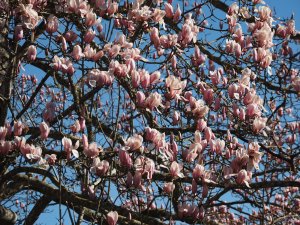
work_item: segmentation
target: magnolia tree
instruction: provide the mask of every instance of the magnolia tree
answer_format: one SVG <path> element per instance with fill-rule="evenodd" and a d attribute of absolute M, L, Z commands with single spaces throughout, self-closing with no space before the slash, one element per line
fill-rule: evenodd
<path fill-rule="evenodd" d="M 300 165 L 299 137 L 300 127 L 300 108 L 299 36 L 292 16 L 278 18 L 265 1 L 255 0 L 226 1 L 218 0 L 177 1 L 149 0 L 1 0 L 0 7 L 0 202 L 1 224 L 35 224 L 41 222 L 48 224 L 233 224 L 300 224 Z"/>

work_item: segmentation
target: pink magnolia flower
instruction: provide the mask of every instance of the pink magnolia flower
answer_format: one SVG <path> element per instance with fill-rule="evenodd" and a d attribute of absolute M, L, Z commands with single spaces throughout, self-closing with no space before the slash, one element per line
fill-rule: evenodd
<path fill-rule="evenodd" d="M 287 24 L 286 32 L 287 34 L 294 35 L 296 33 L 295 26 L 295 22 L 292 18 L 291 20 L 288 20 L 286 26 Z"/>
<path fill-rule="evenodd" d="M 23 38 L 24 34 L 23 28 L 22 25 L 16 25 L 15 28 L 14 32 L 14 36 L 15 40 L 19 41 L 20 40 Z"/>
<path fill-rule="evenodd" d="M 97 20 L 97 16 L 92 10 L 88 12 L 85 16 L 85 25 L 88 27 L 90 27 L 96 24 Z"/>
<path fill-rule="evenodd" d="M 182 166 L 180 165 L 175 161 L 173 161 L 170 167 L 170 175 L 174 178 L 183 178 L 184 176 L 182 172 L 181 174 Z"/>
<path fill-rule="evenodd" d="M 118 212 L 116 211 L 110 211 L 107 215 L 107 221 L 108 225 L 116 225 L 116 224 L 118 220 Z"/>
<path fill-rule="evenodd" d="M 139 73 L 141 86 L 145 89 L 147 89 L 149 87 L 150 83 L 150 74 L 144 69 L 138 71 Z"/>
<path fill-rule="evenodd" d="M 118 56 L 120 52 L 121 48 L 122 47 L 118 44 L 114 44 L 114 46 L 113 44 L 109 50 L 108 49 L 108 54 L 110 58 L 114 58 Z"/>
<path fill-rule="evenodd" d="M 60 36 L 61 46 L 62 51 L 65 52 L 67 51 L 68 46 L 66 40 L 63 36 Z"/>
<path fill-rule="evenodd" d="M 141 107 L 145 106 L 144 105 L 145 100 L 146 98 L 144 93 L 140 91 L 138 91 L 136 95 L 136 104 Z"/>
<path fill-rule="evenodd" d="M 150 76 L 150 84 L 152 85 L 158 83 L 160 81 L 161 73 L 158 71 L 153 72 Z"/>
<path fill-rule="evenodd" d="M 133 186 L 136 188 L 141 188 L 142 186 L 142 176 L 141 172 L 137 171 L 136 171 L 133 178 Z"/>
<path fill-rule="evenodd" d="M 207 122 L 203 119 L 199 119 L 197 122 L 197 131 L 198 129 L 201 133 L 207 126 Z"/>
<path fill-rule="evenodd" d="M 46 108 L 43 113 L 43 119 L 48 122 L 49 122 L 53 120 L 55 116 L 55 112 L 56 104 L 53 102 L 49 102 L 46 104 Z"/>
<path fill-rule="evenodd" d="M 236 157 L 231 163 L 231 165 L 230 165 L 233 171 L 233 172 L 237 173 L 239 171 L 247 164 L 249 160 L 249 156 L 245 150 L 246 149 L 241 148 L 236 151 Z"/>
<path fill-rule="evenodd" d="M 252 128 L 255 133 L 258 133 L 262 131 L 266 126 L 267 118 L 257 117 L 256 117 L 253 122 L 253 126 Z"/>
<path fill-rule="evenodd" d="M 195 102 L 194 101 L 194 106 L 191 108 L 193 108 L 192 112 L 195 117 L 199 118 L 199 119 L 204 117 L 208 112 L 209 111 L 209 107 L 205 105 L 204 101 L 200 99 Z"/>
<path fill-rule="evenodd" d="M 66 40 L 66 41 L 70 42 L 74 42 L 77 38 L 78 36 L 74 31 L 70 30 L 69 31 L 68 30 L 64 36 Z"/>
<path fill-rule="evenodd" d="M 159 32 L 157 28 L 155 27 L 154 26 L 151 30 L 150 35 L 150 39 L 153 43 L 156 49 L 158 49 L 160 47 L 160 43 Z"/>
<path fill-rule="evenodd" d="M 20 121 L 15 121 L 14 124 L 14 135 L 17 136 L 21 136 L 22 134 L 22 133 L 24 126 L 22 122 Z"/>
<path fill-rule="evenodd" d="M 220 139 L 212 140 L 212 138 L 209 142 L 211 151 L 214 152 L 216 152 L 218 154 L 222 154 L 223 149 L 224 151 L 225 145 L 225 141 Z"/>
<path fill-rule="evenodd" d="M 89 8 L 90 8 L 88 4 L 85 0 L 68 0 L 67 2 L 68 6 L 68 10 L 69 12 L 73 12 L 80 15 L 82 17 L 88 13 L 89 12 Z"/>
<path fill-rule="evenodd" d="M 9 141 L 0 140 L 0 155 L 7 155 L 12 149 L 12 143 Z"/>
<path fill-rule="evenodd" d="M 263 21 L 267 21 L 271 16 L 272 11 L 271 10 L 268 6 L 260 6 L 258 12 L 260 16 L 260 20 Z"/>
<path fill-rule="evenodd" d="M 47 20 L 46 27 L 46 31 L 50 34 L 51 34 L 57 31 L 58 29 L 59 22 L 57 17 L 51 14 L 51 16 L 50 14 Z"/>
<path fill-rule="evenodd" d="M 79 141 L 76 142 L 74 147 L 72 144 L 72 143 L 71 139 L 64 137 L 62 140 L 62 144 L 67 154 L 67 160 L 70 160 L 72 155 L 76 158 L 80 157 L 79 156 L 79 154 L 77 150 L 76 150 L 79 146 Z"/>
<path fill-rule="evenodd" d="M 38 16 L 38 13 L 33 9 L 33 5 L 31 4 L 23 5 L 25 4 L 20 4 L 18 8 L 17 7 L 17 12 L 19 12 L 21 16 L 21 20 L 28 29 L 34 29 L 37 25 L 39 21 L 40 21 L 42 17 Z"/>
<path fill-rule="evenodd" d="M 165 147 L 166 145 L 165 139 L 165 135 L 164 133 L 160 133 L 158 130 L 147 127 L 145 129 L 146 134 L 145 135 L 146 140 L 151 141 L 154 143 L 157 148 L 161 147 Z"/>
<path fill-rule="evenodd" d="M 7 127 L 0 127 L 0 140 L 5 140 L 5 138 L 7 134 L 8 131 Z"/>
<path fill-rule="evenodd" d="M 39 126 L 41 139 L 45 140 L 45 138 L 46 140 L 50 132 L 50 129 L 48 125 L 46 124 L 48 123 L 42 122 Z"/>
<path fill-rule="evenodd" d="M 105 160 L 101 161 L 98 157 L 96 158 L 94 158 L 93 161 L 91 168 L 91 172 L 95 174 L 100 177 L 105 175 L 107 172 L 109 168 L 109 162 Z"/>
<path fill-rule="evenodd" d="M 258 143 L 256 142 L 251 142 L 248 147 L 249 162 L 248 162 L 247 166 L 247 170 L 250 171 L 254 167 L 255 169 L 259 169 L 259 167 L 258 165 L 261 160 L 261 158 L 263 154 L 262 152 L 259 152 L 260 147 Z"/>
<path fill-rule="evenodd" d="M 247 105 L 246 111 L 246 115 L 251 118 L 258 116 L 262 115 L 261 114 L 261 111 L 258 105 L 254 103 Z"/>
<path fill-rule="evenodd" d="M 113 76 L 110 75 L 109 72 L 105 71 L 101 71 L 97 69 L 93 69 L 89 71 L 87 75 L 87 82 L 90 86 L 94 87 L 98 86 L 100 87 L 104 85 L 111 85 L 113 80 Z"/>
<path fill-rule="evenodd" d="M 75 121 L 75 122 L 70 128 L 73 133 L 75 133 L 79 132 L 81 127 L 80 128 L 80 124 L 78 120 Z"/>
<path fill-rule="evenodd" d="M 293 81 L 292 84 L 293 87 L 296 92 L 300 92 L 300 77 L 296 77 Z"/>
<path fill-rule="evenodd" d="M 125 148 L 127 147 L 123 147 L 119 149 L 119 158 L 121 165 L 127 167 L 127 168 L 131 168 L 133 164 L 132 159 L 129 153 L 127 152 L 128 148 L 129 147 Z"/>
<path fill-rule="evenodd" d="M 32 162 L 36 162 L 40 160 L 41 160 L 42 150 L 40 147 L 36 147 L 33 145 L 27 144 L 23 144 L 25 145 L 21 145 L 20 150 L 23 155 L 23 156 L 27 157 L 25 158 Z"/>
<path fill-rule="evenodd" d="M 273 46 L 272 40 L 273 38 L 274 32 L 269 25 L 265 24 L 260 30 L 256 30 L 253 35 L 258 44 L 259 47 L 264 47 L 269 48 Z"/>
<path fill-rule="evenodd" d="M 172 182 L 168 182 L 164 184 L 163 191 L 168 194 L 170 194 L 174 191 L 175 187 L 175 184 Z"/>
<path fill-rule="evenodd" d="M 97 143 L 93 142 L 94 143 L 89 144 L 87 148 L 84 148 L 83 152 L 86 156 L 90 158 L 94 158 L 98 156 L 102 149 L 103 148 L 98 148 Z"/>
<path fill-rule="evenodd" d="M 45 157 L 45 158 L 49 165 L 54 165 L 57 159 L 56 155 L 55 154 L 51 154 L 51 155 L 46 154 Z"/>
<path fill-rule="evenodd" d="M 61 58 L 61 71 L 64 73 L 66 73 L 70 75 L 73 75 L 75 71 L 75 68 L 74 68 L 71 60 L 67 58 Z"/>
<path fill-rule="evenodd" d="M 179 4 L 177 4 L 177 8 L 174 14 L 173 19 L 174 22 L 178 22 L 180 18 L 182 13 L 180 8 Z"/>
<path fill-rule="evenodd" d="M 82 56 L 83 58 L 84 56 L 84 55 L 82 51 L 82 49 L 79 45 L 75 45 L 71 54 L 72 57 L 76 60 L 80 60 Z"/>
<path fill-rule="evenodd" d="M 96 34 L 94 33 L 96 32 L 91 29 L 89 29 L 86 33 L 84 37 L 84 42 L 89 43 L 91 43 L 93 40 Z"/>
<path fill-rule="evenodd" d="M 172 18 L 173 16 L 173 8 L 171 4 L 167 3 L 165 3 L 165 9 L 166 17 L 168 18 Z"/>
<path fill-rule="evenodd" d="M 152 109 L 159 107 L 157 106 L 162 106 L 162 97 L 159 93 L 155 92 L 153 93 L 152 93 L 146 98 L 145 103 L 147 107 L 151 110 L 154 110 Z"/>
<path fill-rule="evenodd" d="M 166 12 L 157 8 L 155 8 L 153 13 L 152 15 L 152 19 L 154 22 L 161 23 L 163 22 L 163 19 L 166 13 Z"/>
<path fill-rule="evenodd" d="M 249 182 L 251 181 L 251 173 L 246 171 L 247 170 L 241 169 L 243 170 L 240 170 L 238 174 L 237 173 L 237 177 L 236 180 L 237 184 L 244 184 L 248 187 L 250 188 Z"/>
<path fill-rule="evenodd" d="M 239 10 L 239 5 L 238 7 L 237 3 L 233 3 L 228 9 L 228 10 L 227 14 L 231 16 L 237 14 L 238 14 Z"/>
<path fill-rule="evenodd" d="M 203 90 L 203 98 L 209 106 L 210 105 L 213 103 L 214 97 L 214 93 L 213 89 L 209 88 L 211 89 L 207 89 Z"/>
<path fill-rule="evenodd" d="M 140 75 L 138 71 L 134 70 L 135 71 L 132 71 L 131 75 L 132 81 L 132 85 L 135 89 L 136 88 L 140 85 Z"/>
<path fill-rule="evenodd" d="M 155 171 L 155 164 L 153 160 L 149 158 L 141 156 L 135 160 L 134 167 L 137 169 L 135 170 L 139 172 L 143 175 L 145 174 L 147 175 L 147 179 L 152 179 L 153 175 Z"/>
<path fill-rule="evenodd" d="M 180 113 L 177 111 L 175 111 L 173 115 L 172 120 L 173 125 L 177 125 L 180 121 Z"/>
<path fill-rule="evenodd" d="M 135 150 L 139 150 L 142 146 L 143 141 L 143 137 L 141 135 L 135 134 L 132 137 L 128 138 L 128 139 L 125 144 L 128 147 L 132 150 L 135 151 Z"/>
<path fill-rule="evenodd" d="M 31 44 L 28 48 L 27 53 L 27 58 L 29 61 L 33 61 L 35 60 L 37 55 L 37 51 L 36 46 L 32 45 Z"/>
<path fill-rule="evenodd" d="M 110 2 L 109 0 L 109 4 L 107 10 L 108 15 L 112 15 L 116 13 L 118 10 L 118 3 L 116 2 Z"/>

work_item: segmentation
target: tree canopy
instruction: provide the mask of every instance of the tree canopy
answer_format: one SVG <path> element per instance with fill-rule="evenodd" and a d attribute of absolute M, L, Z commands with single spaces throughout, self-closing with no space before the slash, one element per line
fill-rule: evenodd
<path fill-rule="evenodd" d="M 192 1 L 146 0 L 1 0 L 0 5 L 0 224 L 7 224 L 70 224 L 216 224 L 300 224 L 300 165 L 300 100 L 300 51 L 299 47 L 300 33 L 296 30 L 293 15 L 277 16 L 266 0 L 198 0 Z M 45 212 L 50 221 L 40 221 Z"/>

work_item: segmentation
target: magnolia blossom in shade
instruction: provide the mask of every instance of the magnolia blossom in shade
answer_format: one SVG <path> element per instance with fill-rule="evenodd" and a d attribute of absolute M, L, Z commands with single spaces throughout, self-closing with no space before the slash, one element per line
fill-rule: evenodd
<path fill-rule="evenodd" d="M 80 131 L 80 124 L 78 120 L 76 120 L 74 124 L 70 127 L 70 130 L 74 133 L 76 133 Z"/>
<path fill-rule="evenodd" d="M 237 176 L 236 180 L 237 184 L 244 184 L 248 187 L 250 188 L 249 182 L 250 182 L 252 174 L 251 176 L 251 172 L 248 172 L 244 169 L 242 169 L 237 175 Z"/>
<path fill-rule="evenodd" d="M 93 142 L 94 143 L 89 144 L 87 148 L 84 148 L 83 154 L 84 153 L 87 157 L 91 158 L 93 158 L 97 157 L 102 149 L 100 148 L 98 148 L 97 143 Z"/>
<path fill-rule="evenodd" d="M 42 122 L 39 126 L 40 131 L 41 135 L 40 133 L 41 140 L 42 138 L 43 140 L 47 139 L 48 136 L 50 132 L 50 129 L 48 125 L 46 124 L 48 123 Z"/>
<path fill-rule="evenodd" d="M 45 158 L 49 165 L 54 165 L 57 159 L 56 154 L 50 154 L 52 155 L 45 154 Z"/>
<path fill-rule="evenodd" d="M 296 92 L 300 92 L 300 77 L 296 77 L 293 81 L 292 84 L 293 87 Z"/>
<path fill-rule="evenodd" d="M 19 41 L 20 40 L 24 37 L 24 31 L 22 25 L 16 25 L 15 28 L 14 32 L 14 36 L 15 40 Z"/>
<path fill-rule="evenodd" d="M 7 155 L 12 149 L 12 143 L 9 141 L 0 140 L 0 155 Z"/>
<path fill-rule="evenodd" d="M 176 111 L 175 111 L 173 115 L 172 120 L 173 125 L 177 125 L 180 121 L 180 112 Z"/>
<path fill-rule="evenodd" d="M 182 172 L 181 174 L 182 166 L 180 165 L 175 161 L 173 161 L 170 167 L 170 175 L 174 178 L 183 178 L 184 176 Z"/>
<path fill-rule="evenodd" d="M 127 151 L 129 148 L 127 147 L 121 147 L 119 150 L 119 157 L 120 163 L 123 167 L 124 166 L 128 168 L 131 168 L 133 164 L 132 159 L 130 155 Z"/>
<path fill-rule="evenodd" d="M 37 26 L 38 22 L 43 18 L 37 15 L 39 14 L 33 9 L 33 5 L 31 4 L 23 5 L 25 4 L 20 4 L 16 11 L 20 13 L 21 16 L 20 17 L 23 24 L 29 29 L 33 29 Z"/>
<path fill-rule="evenodd" d="M 30 61 L 34 61 L 36 59 L 37 51 L 36 46 L 32 45 L 31 44 L 28 48 L 27 53 L 27 59 Z"/>
<path fill-rule="evenodd" d="M 93 161 L 91 168 L 91 172 L 95 174 L 100 177 L 105 175 L 107 172 L 109 168 L 109 162 L 105 160 L 101 161 L 98 157 L 96 158 L 94 158 Z"/>
<path fill-rule="evenodd" d="M 77 150 L 76 150 L 79 146 L 79 141 L 76 142 L 74 147 L 72 144 L 72 143 L 71 139 L 64 137 L 62 140 L 62 144 L 67 155 L 67 160 L 70 160 L 72 155 L 77 158 L 79 157 L 79 154 Z"/>
<path fill-rule="evenodd" d="M 116 225 L 116 224 L 118 220 L 118 212 L 116 211 L 110 211 L 107 215 L 107 221 L 108 225 Z"/>
<path fill-rule="evenodd" d="M 47 20 L 46 27 L 46 31 L 50 34 L 51 34 L 57 31 L 58 29 L 59 22 L 57 17 L 53 15 L 49 15 L 48 19 Z"/>
<path fill-rule="evenodd" d="M 7 136 L 8 128 L 7 127 L 0 127 L 0 140 L 5 140 L 6 134 Z"/>
<path fill-rule="evenodd" d="M 64 36 L 66 40 L 66 41 L 70 42 L 74 42 L 77 38 L 78 36 L 74 31 L 70 30 L 66 32 Z"/>
<path fill-rule="evenodd" d="M 15 121 L 14 124 L 14 134 L 15 136 L 19 136 L 22 135 L 23 130 L 24 126 L 22 122 L 20 121 Z"/>
<path fill-rule="evenodd" d="M 167 182 L 169 183 L 165 183 L 163 189 L 164 192 L 168 194 L 170 194 L 174 191 L 175 187 L 175 184 L 172 182 Z"/>
<path fill-rule="evenodd" d="M 142 146 L 143 141 L 143 137 L 141 135 L 135 134 L 132 137 L 128 138 L 127 142 L 126 140 L 126 146 L 127 146 L 132 150 L 137 150 L 141 148 Z"/>
<path fill-rule="evenodd" d="M 253 122 L 253 124 L 252 128 L 255 133 L 258 133 L 262 131 L 266 126 L 267 118 L 257 117 L 256 117 Z"/>

